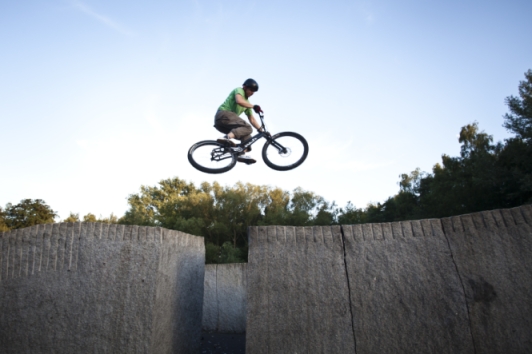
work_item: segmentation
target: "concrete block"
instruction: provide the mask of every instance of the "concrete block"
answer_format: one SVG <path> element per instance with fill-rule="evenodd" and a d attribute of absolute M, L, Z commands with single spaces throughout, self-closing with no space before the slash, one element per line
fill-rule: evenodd
<path fill-rule="evenodd" d="M 221 332 L 242 333 L 246 332 L 246 303 L 247 291 L 246 293 L 247 280 L 246 263 L 238 263 L 236 264 L 219 264 L 217 267 L 216 281 L 218 312 L 217 327 L 217 331 Z"/>
<path fill-rule="evenodd" d="M 532 224 L 532 205 L 530 204 L 522 206 L 521 205 L 520 209 L 527 224 Z"/>
<path fill-rule="evenodd" d="M 457 273 L 446 241 L 442 234 L 433 232 L 434 225 L 428 220 L 413 224 L 409 222 L 392 223 L 385 229 L 392 230 L 394 239 L 356 242 L 353 236 L 347 233 L 348 228 L 344 227 L 347 271 L 351 293 L 351 302 L 357 353 L 409 353 L 448 352 L 473 353 L 472 341 L 468 325 L 467 309 L 460 281 Z M 413 236 L 421 233 L 421 225 L 424 231 L 424 237 Z"/>
<path fill-rule="evenodd" d="M 218 331 L 218 314 L 217 285 L 217 264 L 206 264 L 205 267 L 204 288 L 203 303 L 203 313 L 202 326 L 203 330 L 210 331 Z"/>
<path fill-rule="evenodd" d="M 15 277 L 16 267 L 15 269 L 16 261 L 16 255 L 17 251 L 16 246 L 16 237 L 19 230 L 15 230 L 9 233 L 8 234 L 8 244 L 9 242 L 7 253 L 6 255 L 7 259 L 7 279 L 14 279 Z"/>
<path fill-rule="evenodd" d="M 207 264 L 205 267 L 205 281 L 203 299 L 203 330 L 230 333 L 244 333 L 246 329 L 247 275 L 247 263 L 236 263 L 234 264 Z"/>
<path fill-rule="evenodd" d="M 248 319 L 246 337 L 246 353 L 294 353 L 298 352 L 321 353 L 327 352 L 336 353 L 354 352 L 354 342 L 349 300 L 349 294 L 343 254 L 343 244 L 340 227 L 288 227 L 271 226 L 267 227 L 250 227 L 249 232 L 250 250 L 248 268 Z"/>
<path fill-rule="evenodd" d="M 5 234 L 4 232 L 0 232 L 0 283 L 4 278 L 5 280 L 4 268 L 5 270 L 4 257 L 5 259 L 4 252 L 5 238 Z"/>
<path fill-rule="evenodd" d="M 532 233 L 531 226 L 525 219 L 527 207 L 511 209 L 490 211 L 457 217 L 463 223 L 464 229 L 456 228 L 452 231 L 446 231 L 456 265 L 462 280 L 470 315 L 471 329 L 477 353 L 525 353 L 532 352 L 532 263 Z M 484 220 L 485 226 L 475 221 Z"/>
<path fill-rule="evenodd" d="M 7 263 L 7 275 L 0 280 L 0 347 L 3 353 L 82 353 L 86 352 L 129 353 L 198 353 L 200 340 L 204 266 L 204 239 L 165 229 L 166 238 L 156 237 L 139 239 L 138 227 L 106 225 L 87 223 L 43 225 L 2 234 L 2 270 Z M 162 233 L 161 228 L 142 228 L 141 234 Z M 132 235 L 123 240 L 117 235 Z"/>

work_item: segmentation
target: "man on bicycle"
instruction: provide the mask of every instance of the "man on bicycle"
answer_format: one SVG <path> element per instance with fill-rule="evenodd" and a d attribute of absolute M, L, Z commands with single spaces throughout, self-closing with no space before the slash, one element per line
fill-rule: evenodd
<path fill-rule="evenodd" d="M 230 139 L 236 139 L 242 142 L 250 139 L 253 131 L 251 124 L 260 132 L 261 126 L 253 116 L 252 109 L 257 113 L 262 112 L 260 106 L 251 104 L 248 100 L 254 93 L 258 91 L 258 85 L 256 81 L 252 79 L 247 79 L 243 84 L 242 88 L 237 88 L 232 91 L 224 102 L 219 108 L 215 116 L 214 127 L 225 135 L 216 141 L 234 146 L 237 145 Z M 250 156 L 242 153 L 237 159 L 239 162 L 243 162 L 248 164 L 252 164 L 257 161 Z M 245 111 L 251 125 L 238 116 Z M 249 147 L 246 152 L 250 151 L 252 147 Z"/>

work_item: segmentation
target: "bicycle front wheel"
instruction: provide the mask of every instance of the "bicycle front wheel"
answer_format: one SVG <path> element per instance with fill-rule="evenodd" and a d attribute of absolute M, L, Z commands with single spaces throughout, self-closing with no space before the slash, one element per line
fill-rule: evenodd
<path fill-rule="evenodd" d="M 236 155 L 231 151 L 230 147 L 215 141 L 202 141 L 193 145 L 188 152 L 188 159 L 192 166 L 201 171 L 204 172 L 213 174 L 226 172 L 232 169 L 235 165 L 237 161 Z"/>
<path fill-rule="evenodd" d="M 308 144 L 304 137 L 294 132 L 283 132 L 273 136 L 272 138 L 265 143 L 262 152 L 262 157 L 267 166 L 275 170 L 284 171 L 296 168 L 304 162 L 308 154 L 309 149 Z"/>

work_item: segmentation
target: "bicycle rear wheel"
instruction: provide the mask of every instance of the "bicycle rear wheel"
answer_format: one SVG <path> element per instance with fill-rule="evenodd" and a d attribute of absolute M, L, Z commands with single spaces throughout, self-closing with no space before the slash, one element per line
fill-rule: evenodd
<path fill-rule="evenodd" d="M 235 165 L 237 161 L 237 155 L 231 151 L 230 147 L 215 141 L 202 141 L 193 145 L 188 152 L 188 159 L 192 166 L 201 171 L 204 172 L 213 174 L 226 172 L 232 169 Z"/>
<path fill-rule="evenodd" d="M 304 162 L 308 154 L 309 149 L 308 144 L 304 137 L 299 134 L 292 132 L 283 132 L 273 136 L 271 140 L 269 140 L 264 144 L 262 152 L 262 157 L 267 166 L 275 170 L 284 171 L 296 168 Z"/>

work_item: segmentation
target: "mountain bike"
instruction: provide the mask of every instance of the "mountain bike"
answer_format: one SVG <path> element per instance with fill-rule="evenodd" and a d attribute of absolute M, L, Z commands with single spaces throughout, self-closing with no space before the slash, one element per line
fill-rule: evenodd
<path fill-rule="evenodd" d="M 308 144 L 304 137 L 297 133 L 293 132 L 283 132 L 273 135 L 267 131 L 264 122 L 264 116 L 262 112 L 259 115 L 261 122 L 261 130 L 254 136 L 247 140 L 235 146 L 229 144 L 211 140 L 201 141 L 193 145 L 188 152 L 188 159 L 192 166 L 200 171 L 213 174 L 226 172 L 232 169 L 236 164 L 239 155 L 243 155 L 248 148 L 260 139 L 265 137 L 266 141 L 262 150 L 262 158 L 266 165 L 275 170 L 281 171 L 285 171 L 293 169 L 301 165 L 307 157 L 309 149 Z"/>

